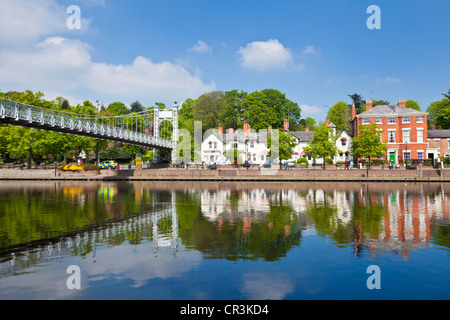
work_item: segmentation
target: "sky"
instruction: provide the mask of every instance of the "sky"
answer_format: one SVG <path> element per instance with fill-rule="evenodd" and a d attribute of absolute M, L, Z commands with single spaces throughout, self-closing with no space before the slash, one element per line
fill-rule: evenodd
<path fill-rule="evenodd" d="M 105 104 L 121 101 L 128 105 L 137 100 L 147 107 L 161 101 L 170 107 L 176 101 L 180 104 L 188 98 L 197 99 L 201 94 L 215 90 L 227 91 L 236 89 L 251 92 L 269 88 L 279 90 L 302 108 L 302 118 L 311 117 L 323 122 L 329 108 L 338 101 L 350 102 L 349 94 L 358 93 L 365 99 L 382 99 L 396 105 L 399 98 L 416 100 L 424 111 L 434 101 L 442 99 L 442 94 L 450 89 L 450 25 L 448 18 L 450 11 L 450 1 L 446 0 L 297 0 L 293 1 L 241 0 L 158 0 L 0 0 L 0 91 L 41 91 L 49 101 L 61 95 L 73 105 L 88 100 Z M 379 16 L 367 8 L 375 4 L 379 9 Z M 368 24 L 379 22 L 380 29 L 368 28 Z M 75 5 L 79 13 L 70 9 Z"/>

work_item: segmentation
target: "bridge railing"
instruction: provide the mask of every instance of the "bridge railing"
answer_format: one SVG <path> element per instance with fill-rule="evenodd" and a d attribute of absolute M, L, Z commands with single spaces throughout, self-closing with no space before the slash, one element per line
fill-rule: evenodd
<path fill-rule="evenodd" d="M 113 119 L 118 119 L 121 117 L 105 117 L 79 114 L 62 111 L 54 110 L 28 105 L 5 99 L 0 98 L 0 119 L 12 124 L 21 122 L 26 122 L 28 126 L 38 128 L 46 127 L 50 130 L 75 134 L 82 133 L 88 136 L 90 135 L 108 140 L 116 140 L 125 141 L 131 144 L 148 145 L 165 148 L 174 148 L 176 144 L 172 141 L 150 135 L 146 133 L 132 130 L 119 126 L 111 125 L 103 122 Z"/>

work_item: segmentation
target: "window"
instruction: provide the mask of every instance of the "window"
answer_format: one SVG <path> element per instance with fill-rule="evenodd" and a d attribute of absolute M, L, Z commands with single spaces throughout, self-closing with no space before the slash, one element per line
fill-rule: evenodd
<path fill-rule="evenodd" d="M 341 140 L 341 146 L 347 146 L 347 138 L 346 140 L 345 138 Z"/>
<path fill-rule="evenodd" d="M 254 142 L 252 142 L 254 141 L 250 142 L 250 148 L 254 148 Z"/>
<path fill-rule="evenodd" d="M 388 124 L 395 124 L 396 123 L 395 118 L 396 117 L 388 117 Z"/>
<path fill-rule="evenodd" d="M 253 161 L 256 161 L 256 154 L 253 154 Z"/>
<path fill-rule="evenodd" d="M 389 130 L 388 133 L 388 142 L 391 143 L 395 143 L 396 141 L 396 135 L 395 130 Z"/>
<path fill-rule="evenodd" d="M 408 116 L 403 116 L 402 119 L 402 123 L 410 123 L 410 117 Z"/>
<path fill-rule="evenodd" d="M 407 152 L 403 152 L 403 157 L 405 160 L 410 159 L 411 159 L 411 155 L 409 151 Z"/>
<path fill-rule="evenodd" d="M 418 152 L 417 155 L 418 159 L 423 160 L 423 152 Z"/>
<path fill-rule="evenodd" d="M 408 143 L 412 142 L 410 140 L 410 131 L 409 129 L 407 130 L 403 130 L 403 141 L 404 143 Z"/>
<path fill-rule="evenodd" d="M 376 117 L 376 122 L 377 124 L 381 124 L 382 122 L 382 118 L 380 117 Z"/>
<path fill-rule="evenodd" d="M 261 161 L 264 161 L 264 155 L 261 155 L 260 159 L 261 157 Z"/>
<path fill-rule="evenodd" d="M 362 124 L 369 124 L 370 123 L 369 118 L 363 118 Z"/>
<path fill-rule="evenodd" d="M 436 147 L 440 147 L 440 139 L 434 139 L 435 148 Z"/>
<path fill-rule="evenodd" d="M 214 149 L 217 149 L 217 142 L 214 142 Z"/>
<path fill-rule="evenodd" d="M 209 148 L 212 149 L 212 142 L 209 142 Z"/>
<path fill-rule="evenodd" d="M 417 118 L 416 122 L 419 123 L 423 123 L 423 116 L 417 116 Z"/>
<path fill-rule="evenodd" d="M 423 143 L 423 130 L 417 130 L 417 142 L 419 143 Z"/>

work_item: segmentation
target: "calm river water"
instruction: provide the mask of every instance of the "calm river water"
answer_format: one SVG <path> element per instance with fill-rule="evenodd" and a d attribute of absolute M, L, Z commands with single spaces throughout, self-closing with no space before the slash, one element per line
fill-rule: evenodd
<path fill-rule="evenodd" d="M 446 184 L 308 183 L 285 184 L 280 183 L 146 182 L 37 182 L 0 182 L 0 299 L 86 299 L 235 300 L 366 299 L 450 299 L 450 186 Z"/>

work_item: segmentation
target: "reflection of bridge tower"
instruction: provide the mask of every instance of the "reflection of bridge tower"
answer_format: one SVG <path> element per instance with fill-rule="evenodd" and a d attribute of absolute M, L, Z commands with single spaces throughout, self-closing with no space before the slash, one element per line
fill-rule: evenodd
<path fill-rule="evenodd" d="M 164 208 L 161 212 L 152 216 L 152 220 L 153 228 L 152 227 L 153 235 L 153 247 L 155 254 L 160 247 L 171 247 L 174 255 L 177 251 L 178 243 L 177 241 L 178 237 L 178 221 L 176 209 L 176 193 L 172 191 L 171 198 L 171 204 L 169 208 Z M 170 235 L 162 233 L 160 229 L 159 224 L 163 218 L 171 216 L 171 229 L 172 231 Z"/>
<path fill-rule="evenodd" d="M 178 142 L 179 135 L 178 124 L 178 111 L 179 107 L 176 101 L 171 109 L 160 110 L 158 106 L 154 106 L 154 136 L 159 137 L 161 132 L 160 131 L 160 126 L 165 120 L 171 123 L 173 128 L 172 139 L 175 144 Z M 153 151 L 153 162 L 155 163 L 160 162 L 158 149 L 154 148 Z M 176 156 L 175 147 L 172 151 L 172 163 Z"/>

